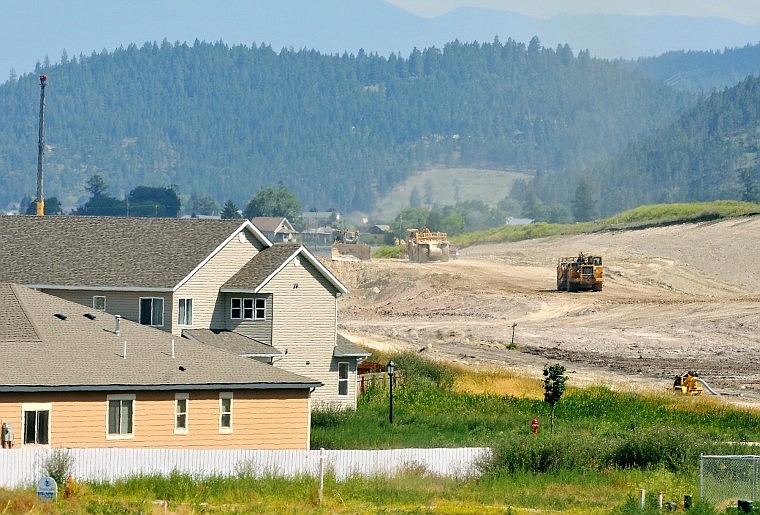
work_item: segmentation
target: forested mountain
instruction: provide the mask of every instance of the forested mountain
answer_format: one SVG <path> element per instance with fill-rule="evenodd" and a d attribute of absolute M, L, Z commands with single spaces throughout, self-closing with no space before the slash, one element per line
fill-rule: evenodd
<path fill-rule="evenodd" d="M 618 152 L 627 144 L 669 122 L 693 100 L 639 73 L 582 52 L 577 55 L 567 46 L 545 49 L 535 37 L 528 46 L 511 40 L 484 44 L 452 42 L 443 47 L 414 51 L 407 57 L 364 53 L 327 55 L 307 50 L 275 50 L 265 45 L 227 47 L 224 43 L 162 44 L 150 43 L 87 56 L 63 56 L 61 64 L 39 66 L 36 72 L 48 75 L 46 129 L 45 194 L 58 197 L 66 209 L 86 201 L 85 181 L 97 172 L 105 178 L 115 196 L 123 198 L 135 185 L 177 186 L 181 194 L 207 194 L 221 204 L 230 198 L 240 206 L 258 190 L 281 182 L 296 193 L 306 209 L 369 210 L 378 197 L 415 169 L 443 165 L 561 171 L 580 168 Z M 0 86 L 0 108 L 4 116 L 0 135 L 0 204 L 3 208 L 35 192 L 39 84 L 36 76 L 24 75 Z"/>
<path fill-rule="evenodd" d="M 736 86 L 711 96 L 682 116 L 669 126 L 661 129 L 642 141 L 632 144 L 614 158 L 573 174 L 576 178 L 573 184 L 583 184 L 589 191 L 586 198 L 599 207 L 597 215 L 606 216 L 644 204 L 730 199 L 760 202 L 760 161 L 757 156 L 760 149 L 760 77 L 749 77 Z M 554 174 L 543 174 L 535 180 L 533 186 L 539 197 L 546 202 L 574 202 L 579 194 L 578 190 L 562 191 Z"/>
<path fill-rule="evenodd" d="M 663 82 L 679 90 L 709 94 L 736 85 L 749 75 L 760 75 L 760 43 L 739 48 L 725 49 L 721 51 L 671 51 L 656 57 L 642 58 L 629 62 L 630 67 L 643 71 L 656 80 Z"/>

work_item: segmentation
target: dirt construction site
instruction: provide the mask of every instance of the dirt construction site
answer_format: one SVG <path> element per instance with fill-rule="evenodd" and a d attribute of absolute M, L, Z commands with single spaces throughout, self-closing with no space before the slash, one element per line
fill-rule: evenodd
<path fill-rule="evenodd" d="M 541 378 L 544 365 L 560 363 L 566 367 L 570 386 L 605 385 L 616 390 L 648 392 L 672 390 L 674 376 L 693 369 L 726 402 L 760 409 L 760 268 L 757 253 L 760 248 L 760 216 L 712 222 L 474 246 L 462 249 L 459 258 L 447 262 L 411 263 L 406 260 L 379 260 L 329 263 L 329 267 L 350 291 L 339 299 L 339 332 L 371 351 L 411 352 L 472 367 L 500 367 L 522 375 Z M 602 292 L 569 292 L 556 290 L 557 258 L 576 255 L 581 251 L 604 257 L 604 283 Z"/>

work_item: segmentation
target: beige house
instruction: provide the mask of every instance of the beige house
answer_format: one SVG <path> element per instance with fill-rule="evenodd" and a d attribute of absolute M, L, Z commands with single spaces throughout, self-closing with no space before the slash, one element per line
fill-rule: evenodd
<path fill-rule="evenodd" d="M 232 220 L 50 216 L 0 216 L 0 281 L 14 282 L 88 306 L 91 310 L 110 313 L 184 338 L 222 348 L 325 384 L 312 395 L 313 403 L 353 408 L 356 404 L 356 365 L 370 354 L 362 349 L 337 338 L 338 297 L 348 290 L 309 250 L 297 244 L 273 244 L 250 221 Z"/>
<path fill-rule="evenodd" d="M 281 217 L 255 217 L 250 220 L 267 238 L 273 242 L 291 242 L 295 241 L 297 233 L 287 218 Z"/>
<path fill-rule="evenodd" d="M 216 449 L 229 448 L 275 449 L 309 449 L 310 395 L 322 383 L 232 353 L 129 321 L 50 295 L 8 283 L 0 283 L 0 421 L 5 429 L 3 437 L 15 447 L 34 445 L 57 447 L 146 447 Z"/>

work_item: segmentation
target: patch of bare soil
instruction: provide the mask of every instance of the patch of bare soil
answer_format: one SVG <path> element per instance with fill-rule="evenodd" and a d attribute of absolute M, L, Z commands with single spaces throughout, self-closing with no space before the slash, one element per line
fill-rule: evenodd
<path fill-rule="evenodd" d="M 694 369 L 724 401 L 760 408 L 760 275 L 757 252 L 760 247 L 760 216 L 725 221 L 477 246 L 462 249 L 460 258 L 444 263 L 415 264 L 404 260 L 377 260 L 369 262 L 330 262 L 329 267 L 351 291 L 339 300 L 339 331 L 369 349 L 418 352 L 436 359 L 461 362 L 473 366 L 497 366 L 540 378 L 544 365 L 559 362 L 567 367 L 571 385 L 606 385 L 617 390 L 664 391 L 672 386 L 674 375 Z M 605 282 L 602 292 L 556 292 L 556 265 L 558 257 L 577 255 L 579 251 L 604 256 Z M 514 331 L 515 350 L 509 350 Z"/>

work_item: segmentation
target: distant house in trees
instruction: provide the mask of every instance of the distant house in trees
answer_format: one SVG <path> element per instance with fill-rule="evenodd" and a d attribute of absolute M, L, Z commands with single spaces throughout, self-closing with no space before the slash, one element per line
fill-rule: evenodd
<path fill-rule="evenodd" d="M 376 235 L 383 235 L 388 233 L 391 232 L 391 227 L 388 225 L 374 225 L 367 231 L 371 234 Z"/>
<path fill-rule="evenodd" d="M 335 237 L 335 232 L 333 228 L 329 226 L 322 226 L 313 229 L 309 228 L 305 229 L 300 232 L 300 239 L 304 244 L 325 245 L 333 244 Z"/>
<path fill-rule="evenodd" d="M 271 242 L 290 242 L 295 241 L 297 233 L 286 217 L 255 217 L 250 220 Z"/>
<path fill-rule="evenodd" d="M 274 244 L 249 220 L 177 219 L 161 218 L 0 216 L 0 281 L 16 282 L 87 306 L 97 312 L 107 312 L 182 337 L 225 349 L 325 384 L 311 395 L 315 405 L 324 403 L 353 408 L 356 404 L 356 366 L 370 354 L 357 346 L 338 345 L 337 323 L 338 298 L 348 290 L 313 254 L 299 244 Z"/>

